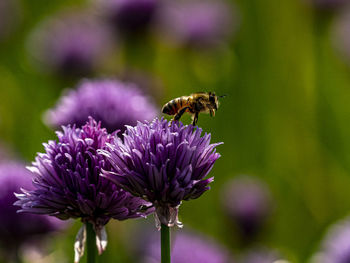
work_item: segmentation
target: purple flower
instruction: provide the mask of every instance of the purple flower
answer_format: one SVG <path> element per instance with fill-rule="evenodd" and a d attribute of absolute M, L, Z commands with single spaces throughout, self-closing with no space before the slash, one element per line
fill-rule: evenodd
<path fill-rule="evenodd" d="M 71 76 L 89 74 L 94 71 L 104 56 L 111 51 L 112 45 L 112 41 L 111 34 L 105 25 L 88 13 L 82 13 L 73 12 L 69 13 L 64 13 L 43 23 L 32 35 L 29 42 L 30 51 L 34 58 L 40 62 L 43 69 L 48 69 L 59 74 Z"/>
<path fill-rule="evenodd" d="M 346 263 L 350 262 L 350 219 L 348 218 L 332 226 L 328 231 L 322 245 L 322 253 L 318 257 L 317 263 Z"/>
<path fill-rule="evenodd" d="M 176 263 L 184 263 L 182 262 L 191 263 L 226 263 L 231 262 L 229 252 L 218 244 L 212 240 L 204 236 L 188 232 L 186 233 L 180 232 L 182 233 L 176 233 L 175 237 L 172 243 L 171 262 Z M 146 246 L 144 258 L 145 258 L 144 263 L 155 263 L 160 262 L 160 241 L 158 236 L 146 242 Z"/>
<path fill-rule="evenodd" d="M 222 1 L 207 1 L 193 0 L 178 2 L 169 1 L 165 4 L 163 6 L 159 13 L 160 34 L 171 41 L 181 45 L 193 47 L 203 47 L 216 45 L 226 39 L 234 29 L 236 25 L 232 8 Z"/>
<path fill-rule="evenodd" d="M 13 204 L 17 199 L 14 194 L 14 192 L 18 192 L 22 186 L 30 190 L 32 187 L 31 181 L 32 175 L 25 167 L 25 165 L 19 162 L 7 161 L 0 164 L 0 243 L 2 248 L 9 250 L 5 253 L 11 254 L 16 249 L 30 240 L 31 241 L 37 235 L 42 235 L 47 234 L 50 232 L 59 230 L 62 226 L 58 220 L 47 216 L 43 216 L 28 214 L 18 214 L 17 209 Z"/>
<path fill-rule="evenodd" d="M 137 121 L 150 120 L 156 116 L 158 111 L 150 98 L 144 95 L 142 91 L 133 84 L 120 82 L 117 80 L 84 80 L 78 86 L 76 90 L 69 90 L 62 96 L 55 109 L 48 111 L 45 118 L 47 124 L 56 128 L 61 125 L 74 124 L 81 126 L 87 121 L 89 116 L 91 116 L 102 123 L 102 127 L 104 127 L 110 132 L 117 130 L 125 130 L 124 125 L 135 125 Z"/>
<path fill-rule="evenodd" d="M 22 190 L 23 194 L 16 194 L 19 200 L 15 203 L 22 207 L 21 212 L 52 215 L 61 219 L 76 218 L 81 218 L 82 222 L 88 222 L 93 224 L 98 238 L 103 239 L 105 234 L 104 225 L 112 218 L 120 220 L 145 216 L 143 210 L 147 204 L 144 200 L 134 197 L 104 178 L 99 176 L 102 169 L 109 170 L 111 166 L 104 159 L 102 155 L 97 154 L 97 150 L 106 148 L 106 143 L 112 143 L 112 137 L 92 119 L 81 129 L 68 126 L 63 128 L 63 132 L 57 132 L 58 142 L 50 141 L 44 145 L 46 153 L 40 153 L 30 169 L 35 175 L 33 182 L 35 189 L 31 191 Z M 78 241 L 82 242 L 84 229 L 78 232 Z M 100 254 L 106 247 L 98 247 Z"/>
<path fill-rule="evenodd" d="M 245 238 L 250 238 L 257 234 L 266 221 L 267 217 L 270 215 L 271 209 L 271 198 L 270 193 L 266 185 L 262 182 L 255 178 L 246 176 L 241 176 L 241 177 L 233 179 L 225 188 L 222 200 L 225 212 L 232 218 Z"/>
<path fill-rule="evenodd" d="M 160 1 L 158 0 L 102 0 L 101 3 L 103 9 L 107 17 L 115 28 L 117 28 L 122 34 L 132 35 L 143 32 L 148 29 L 153 20 Z"/>
<path fill-rule="evenodd" d="M 170 123 L 166 120 L 155 119 L 151 122 L 139 123 L 134 127 L 128 126 L 126 131 L 123 135 L 123 140 L 117 137 L 112 144 L 108 144 L 108 150 L 101 151 L 109 160 L 112 164 L 112 169 L 103 171 L 103 176 L 107 178 L 133 195 L 141 197 L 155 205 L 157 228 L 161 223 L 170 226 L 182 226 L 178 219 L 178 209 L 182 201 L 198 198 L 211 187 L 207 186 L 213 181 L 213 177 L 205 179 L 216 161 L 220 156 L 216 151 L 215 147 L 221 143 L 210 144 L 210 134 L 205 134 L 201 137 L 202 129 L 196 128 L 191 125 L 187 126 L 177 122 Z"/>

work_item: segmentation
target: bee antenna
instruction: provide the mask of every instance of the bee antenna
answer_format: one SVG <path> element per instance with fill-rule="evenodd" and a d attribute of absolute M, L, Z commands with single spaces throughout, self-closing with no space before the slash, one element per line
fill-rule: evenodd
<path fill-rule="evenodd" d="M 223 94 L 223 95 L 217 97 L 220 98 L 224 98 L 228 95 L 227 94 Z"/>

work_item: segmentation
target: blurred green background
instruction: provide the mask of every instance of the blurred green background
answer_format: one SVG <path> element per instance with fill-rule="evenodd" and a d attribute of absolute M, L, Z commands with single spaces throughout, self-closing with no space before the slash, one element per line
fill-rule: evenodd
<path fill-rule="evenodd" d="M 224 145 L 218 148 L 223 157 L 218 160 L 211 174 L 216 177 L 211 190 L 198 199 L 183 203 L 180 210 L 180 217 L 186 228 L 195 229 L 213 237 L 237 254 L 241 248 L 234 236 L 238 233 L 228 231 L 228 223 L 220 205 L 222 188 L 229 179 L 241 174 L 255 175 L 267 183 L 271 190 L 275 205 L 273 213 L 268 225 L 256 242 L 278 250 L 292 262 L 306 262 L 317 249 L 328 225 L 347 215 L 350 208 L 350 122 L 350 70 L 334 47 L 332 40 L 332 21 L 338 14 L 320 13 L 300 0 L 237 0 L 235 4 L 239 14 L 239 26 L 229 43 L 213 50 L 191 51 L 170 47 L 156 40 L 151 40 L 152 52 L 139 50 L 132 62 L 132 68 L 147 72 L 155 78 L 162 88 L 155 96 L 160 108 L 166 102 L 175 97 L 203 90 L 226 94 L 214 119 L 201 114 L 198 124 L 206 131 L 211 132 L 213 141 L 223 141 Z M 88 5 L 85 1 L 45 0 L 27 1 L 22 0 L 19 24 L 11 36 L 0 43 L 0 140 L 27 162 L 31 162 L 37 152 L 43 151 L 42 142 L 55 138 L 54 132 L 45 126 L 42 121 L 43 112 L 54 105 L 64 88 L 74 87 L 78 79 L 63 79 L 51 74 L 43 74 L 33 66 L 27 52 L 27 38 L 40 21 L 70 6 L 78 7 Z M 109 243 L 106 253 L 101 257 L 101 262 L 128 262 L 129 257 L 123 241 L 134 227 L 135 221 L 113 222 L 108 225 Z M 76 223 L 71 229 L 53 240 L 50 249 L 70 262 L 73 256 L 73 240 L 80 223 Z M 102 68 L 95 76 L 120 76 L 125 49 L 116 53 L 117 67 Z M 184 117 L 183 122 L 190 123 L 189 117 Z M 62 259 L 52 262 L 66 262 Z"/>

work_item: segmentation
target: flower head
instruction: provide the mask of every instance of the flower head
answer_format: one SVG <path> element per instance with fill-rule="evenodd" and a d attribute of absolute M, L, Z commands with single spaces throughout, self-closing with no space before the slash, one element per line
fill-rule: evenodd
<path fill-rule="evenodd" d="M 77 75 L 79 76 L 89 74 L 93 72 L 102 58 L 112 49 L 112 38 L 108 28 L 89 13 L 69 12 L 71 13 L 64 13 L 59 16 L 45 22 L 32 34 L 29 44 L 30 51 L 34 58 L 41 64 L 43 69 L 48 69 L 56 73 L 64 75 L 73 76 Z"/>
<path fill-rule="evenodd" d="M 16 194 L 19 199 L 16 204 L 22 207 L 21 212 L 52 215 L 62 219 L 75 218 L 79 218 L 84 222 L 93 223 L 97 236 L 104 235 L 104 225 L 112 218 L 119 220 L 144 216 L 143 207 L 148 204 L 143 200 L 133 196 L 118 187 L 105 178 L 99 176 L 102 169 L 110 169 L 109 163 L 105 161 L 102 155 L 97 154 L 97 150 L 102 149 L 106 149 L 106 143 L 111 142 L 113 138 L 90 117 L 90 121 L 81 129 L 68 126 L 63 128 L 63 132 L 57 132 L 58 142 L 49 140 L 48 144 L 44 144 L 46 153 L 38 154 L 35 161 L 30 169 L 35 175 L 33 182 L 35 189 L 30 191 L 26 190 L 22 190 L 23 194 Z"/>
<path fill-rule="evenodd" d="M 211 187 L 207 186 L 213 181 L 213 177 L 206 179 L 215 162 L 220 156 L 214 148 L 221 143 L 210 144 L 210 133 L 201 137 L 202 129 L 193 127 L 192 125 L 186 126 L 178 122 L 170 123 L 166 120 L 155 119 L 151 122 L 139 123 L 134 127 L 128 126 L 126 131 L 123 135 L 123 141 L 117 136 L 112 144 L 108 144 L 108 150 L 101 151 L 112 164 L 111 171 L 105 170 L 102 175 L 134 195 L 141 197 L 155 205 L 157 226 L 161 223 L 170 226 L 181 225 L 177 218 L 178 214 L 178 209 L 182 201 L 198 198 Z"/>
<path fill-rule="evenodd" d="M 329 229 L 323 242 L 322 251 L 323 252 L 319 257 L 317 262 L 328 263 L 346 263 L 350 261 L 350 222 L 349 218 L 334 225 Z"/>
<path fill-rule="evenodd" d="M 194 0 L 190 1 L 175 2 L 169 1 L 166 5 L 165 3 L 159 13 L 159 22 L 161 35 L 172 41 L 181 45 L 198 47 L 212 46 L 221 42 L 227 38 L 233 30 L 235 26 L 232 8 L 222 1 L 213 1 L 207 0 L 205 1 Z"/>
<path fill-rule="evenodd" d="M 189 263 L 226 263 L 230 262 L 229 252 L 218 244 L 212 240 L 206 237 L 201 235 L 188 232 L 182 233 L 176 233 L 175 237 L 173 241 L 173 245 L 171 255 L 171 262 L 176 263 L 180 263 L 184 262 Z M 160 242 L 159 238 L 152 238 L 155 240 L 148 240 L 152 242 L 146 242 L 146 249 L 144 249 L 144 254 L 143 258 L 145 258 L 144 263 L 154 263 L 159 262 L 160 258 L 160 251 L 159 247 Z"/>
<path fill-rule="evenodd" d="M 60 229 L 62 226 L 58 220 L 47 216 L 43 216 L 28 214 L 17 214 L 17 208 L 13 204 L 17 199 L 13 193 L 20 191 L 21 186 L 28 189 L 32 189 L 31 178 L 32 180 L 32 175 L 25 167 L 23 163 L 12 161 L 7 161 L 0 164 L 0 239 L 1 247 L 4 247 L 10 250 L 20 246 L 33 238 L 34 236 L 44 234 Z"/>
<path fill-rule="evenodd" d="M 110 132 L 117 130 L 125 130 L 124 125 L 135 125 L 139 119 L 140 121 L 153 119 L 157 114 L 156 106 L 152 103 L 150 98 L 144 95 L 142 91 L 132 83 L 125 83 L 115 80 L 84 80 L 78 86 L 76 90 L 69 90 L 63 95 L 55 108 L 47 112 L 45 119 L 50 126 L 57 127 L 61 125 L 74 124 L 81 126 L 87 121 L 89 116 L 91 116 L 102 123 L 102 127 L 104 127 Z"/>
<path fill-rule="evenodd" d="M 248 238 L 253 237 L 261 228 L 264 224 L 271 211 L 271 200 L 270 193 L 266 185 L 255 177 L 242 176 L 232 180 L 226 187 L 223 196 L 222 201 L 225 211 L 237 225 L 244 236 Z"/>
<path fill-rule="evenodd" d="M 160 1 L 158 0 L 101 0 L 102 6 L 107 17 L 115 28 L 119 30 L 121 33 L 129 35 L 135 34 L 143 32 L 148 29 L 153 20 Z"/>

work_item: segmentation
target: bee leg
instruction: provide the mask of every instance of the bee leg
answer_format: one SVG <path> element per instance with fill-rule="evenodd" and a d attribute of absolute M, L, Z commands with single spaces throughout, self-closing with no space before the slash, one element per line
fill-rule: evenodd
<path fill-rule="evenodd" d="M 211 117 L 215 116 L 215 110 L 213 109 L 210 110 L 210 115 Z"/>
<path fill-rule="evenodd" d="M 199 113 L 197 111 L 193 116 L 193 126 L 195 126 L 198 120 Z"/>
<path fill-rule="evenodd" d="M 174 116 L 173 121 L 178 121 L 181 117 L 186 111 L 188 108 L 189 107 L 185 107 L 183 108 Z"/>

